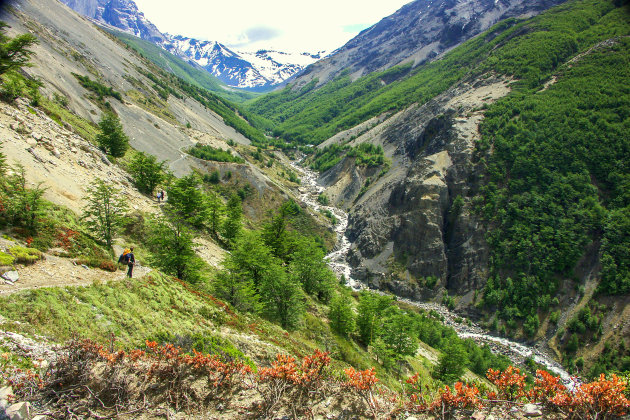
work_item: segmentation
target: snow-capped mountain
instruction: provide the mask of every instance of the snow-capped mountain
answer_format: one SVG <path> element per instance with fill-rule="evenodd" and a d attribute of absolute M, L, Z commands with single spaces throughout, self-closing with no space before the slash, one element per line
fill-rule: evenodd
<path fill-rule="evenodd" d="M 322 57 L 325 53 L 312 54 L 308 53 L 294 54 L 275 51 L 262 50 L 255 52 L 237 52 L 216 41 L 203 41 L 178 35 L 172 35 L 160 32 L 139 10 L 133 0 L 60 0 L 65 4 L 80 13 L 98 22 L 132 34 L 140 38 L 154 43 L 171 53 L 195 65 L 199 65 L 228 86 L 254 90 L 262 90 L 282 83 Z"/>
<path fill-rule="evenodd" d="M 177 35 L 173 36 L 166 34 L 168 40 L 161 45 L 165 49 L 170 52 L 202 67 L 229 86 L 252 89 L 258 89 L 278 85 L 299 72 L 305 67 L 321 58 L 321 54 L 293 54 L 282 52 L 266 50 L 260 50 L 256 52 L 239 52 L 231 50 L 224 45 L 215 41 L 202 41 Z"/>

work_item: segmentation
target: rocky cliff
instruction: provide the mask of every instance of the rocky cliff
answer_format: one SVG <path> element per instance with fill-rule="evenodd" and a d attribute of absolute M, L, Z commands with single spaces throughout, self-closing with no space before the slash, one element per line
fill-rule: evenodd
<path fill-rule="evenodd" d="M 321 175 L 320 182 L 329 187 L 327 193 L 339 204 L 342 196 L 345 203 L 357 202 L 350 210 L 347 234 L 352 244 L 349 260 L 354 267 L 353 276 L 376 288 L 387 289 L 401 296 L 420 298 L 433 297 L 445 289 L 460 295 L 467 295 L 462 304 L 469 303 L 477 289 L 483 285 L 487 268 L 488 250 L 479 220 L 471 211 L 471 198 L 475 192 L 480 172 L 474 156 L 474 142 L 479 136 L 477 128 L 484 115 L 478 110 L 484 103 L 490 103 L 509 92 L 509 80 L 489 77 L 482 80 L 466 80 L 422 106 L 415 105 L 393 116 L 369 130 L 351 143 L 368 142 L 381 145 L 392 162 L 391 169 L 371 186 L 364 195 L 357 199 L 357 193 L 366 176 L 361 177 L 349 162 L 341 163 Z M 340 183 L 346 195 L 338 193 Z"/>
<path fill-rule="evenodd" d="M 412 62 L 414 66 L 435 58 L 462 42 L 479 34 L 501 20 L 517 16 L 521 17 L 534 15 L 565 0 L 546 0 L 531 2 L 515 0 L 417 0 L 406 5 L 395 13 L 362 32 L 330 56 L 308 67 L 304 71 L 295 81 L 296 86 L 302 86 L 315 79 L 322 84 L 332 79 L 343 71 L 349 71 L 356 78 L 377 71 L 383 70 L 403 63 Z"/>

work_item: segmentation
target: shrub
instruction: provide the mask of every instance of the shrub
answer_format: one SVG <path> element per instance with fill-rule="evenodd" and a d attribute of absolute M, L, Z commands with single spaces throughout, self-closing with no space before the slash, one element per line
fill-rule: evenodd
<path fill-rule="evenodd" d="M 43 253 L 37 249 L 18 246 L 15 246 L 9 249 L 9 251 L 15 258 L 15 262 L 18 263 L 27 265 L 36 263 L 36 261 L 44 259 Z"/>
<path fill-rule="evenodd" d="M 12 265 L 15 261 L 15 257 L 13 257 L 13 256 L 0 251 L 0 266 L 8 266 Z"/>
<path fill-rule="evenodd" d="M 109 260 L 102 260 L 99 265 L 99 268 L 105 271 L 113 272 L 117 271 L 118 267 L 117 266 L 113 261 Z"/>

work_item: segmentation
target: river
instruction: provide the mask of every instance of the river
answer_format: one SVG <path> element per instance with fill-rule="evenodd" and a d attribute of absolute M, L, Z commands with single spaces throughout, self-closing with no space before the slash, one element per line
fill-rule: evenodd
<path fill-rule="evenodd" d="M 487 344 L 494 352 L 504 354 L 517 364 L 522 364 L 526 359 L 530 358 L 561 378 L 565 384 L 571 384 L 573 380 L 561 365 L 540 349 L 533 347 L 504 338 L 494 336 L 477 324 L 452 312 L 443 305 L 432 302 L 421 302 L 403 298 L 398 298 L 399 300 L 428 311 L 432 310 L 443 316 L 444 324 L 453 328 L 461 338 L 469 338 L 480 344 Z M 355 290 L 367 289 L 366 285 L 352 278 L 350 265 L 345 261 L 351 245 L 345 234 L 348 224 L 348 215 L 345 211 L 333 206 L 322 205 L 317 199 L 320 194 L 324 192 L 325 188 L 317 183 L 318 173 L 302 166 L 296 160 L 290 164 L 300 176 L 301 184 L 298 190 L 298 197 L 316 212 L 329 211 L 334 215 L 337 221 L 334 228 L 337 235 L 337 244 L 334 250 L 325 257 L 330 267 L 339 277 L 344 276 L 348 285 Z M 381 291 L 369 289 L 377 293 L 384 293 Z"/>

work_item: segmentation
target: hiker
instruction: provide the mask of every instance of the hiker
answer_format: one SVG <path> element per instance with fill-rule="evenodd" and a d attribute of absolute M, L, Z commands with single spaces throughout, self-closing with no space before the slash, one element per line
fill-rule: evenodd
<path fill-rule="evenodd" d="M 131 251 L 131 249 L 127 248 L 125 248 L 122 253 L 119 257 L 118 262 L 118 264 L 126 264 L 127 262 L 127 253 L 128 255 Z"/>
<path fill-rule="evenodd" d="M 132 278 L 133 268 L 135 264 L 135 257 L 133 253 L 134 248 L 132 247 L 131 246 L 129 254 L 128 252 L 125 257 L 128 267 L 127 277 Z"/>
<path fill-rule="evenodd" d="M 165 193 L 162 189 L 160 193 L 161 195 L 161 200 L 164 201 L 165 195 Z"/>
<path fill-rule="evenodd" d="M 161 201 L 162 197 L 162 192 L 158 192 L 157 195 L 157 199 L 158 203 Z"/>

